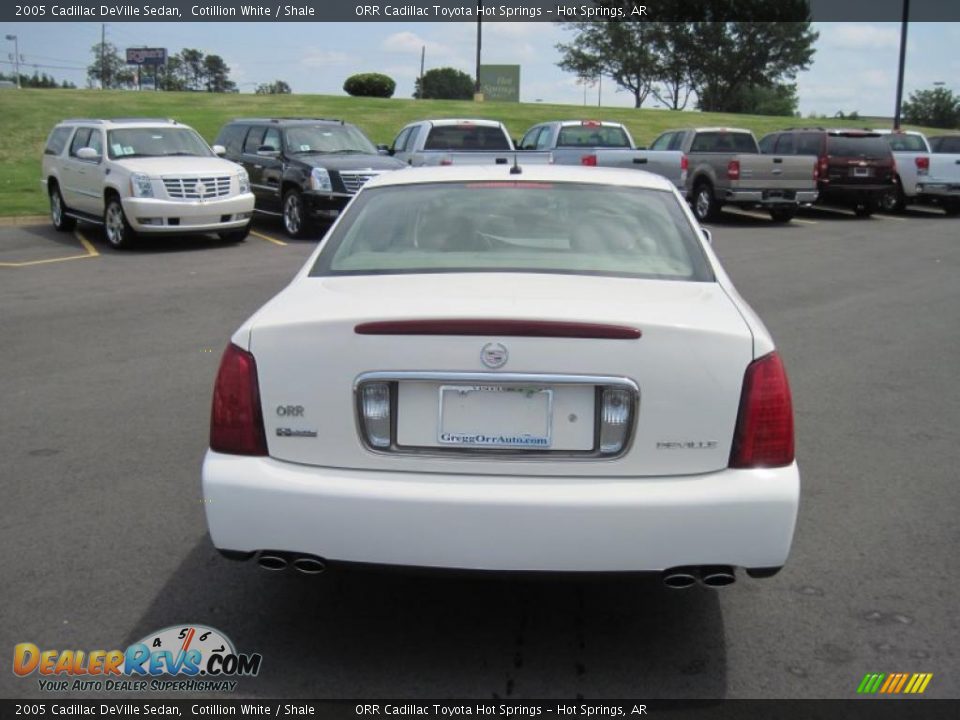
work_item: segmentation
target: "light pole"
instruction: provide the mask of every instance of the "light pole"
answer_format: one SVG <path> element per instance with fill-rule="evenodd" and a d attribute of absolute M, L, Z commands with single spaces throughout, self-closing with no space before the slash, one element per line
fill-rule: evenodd
<path fill-rule="evenodd" d="M 14 42 L 15 51 L 14 52 L 14 60 L 17 89 L 21 88 L 20 67 L 20 57 L 18 47 L 18 36 L 14 34 L 7 34 L 5 37 L 6 40 Z"/>
<path fill-rule="evenodd" d="M 482 26 L 483 2 L 481 0 L 478 4 L 477 30 L 476 49 L 476 73 L 474 97 L 474 101 L 483 101 L 481 82 L 480 78 L 481 60 Z"/>
<path fill-rule="evenodd" d="M 894 130 L 900 129 L 902 99 L 905 63 L 907 36 L 909 20 L 909 0 L 903 0 L 900 45 L 896 103 L 894 122 Z"/>

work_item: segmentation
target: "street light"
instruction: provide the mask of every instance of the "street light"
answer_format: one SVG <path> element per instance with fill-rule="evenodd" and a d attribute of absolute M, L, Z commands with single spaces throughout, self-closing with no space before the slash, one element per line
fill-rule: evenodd
<path fill-rule="evenodd" d="M 14 60 L 16 80 L 18 89 L 21 88 L 20 67 L 20 59 L 18 47 L 18 36 L 14 34 L 7 34 L 5 37 L 6 40 L 14 42 L 15 51 L 14 54 Z"/>

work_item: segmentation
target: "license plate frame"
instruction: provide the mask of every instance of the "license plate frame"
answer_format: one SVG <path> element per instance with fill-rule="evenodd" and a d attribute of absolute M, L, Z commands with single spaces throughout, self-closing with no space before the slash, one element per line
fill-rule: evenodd
<path fill-rule="evenodd" d="M 438 389 L 437 444 L 442 447 L 451 448 L 521 451 L 551 450 L 553 442 L 553 420 L 554 388 L 546 385 L 513 385 L 493 383 L 471 383 L 467 384 L 441 384 Z M 511 418 L 515 423 L 511 428 L 500 425 L 498 418 Z"/>
<path fill-rule="evenodd" d="M 866 167 L 853 167 L 852 172 L 853 176 L 859 178 L 866 178 L 872 176 L 872 168 Z"/>

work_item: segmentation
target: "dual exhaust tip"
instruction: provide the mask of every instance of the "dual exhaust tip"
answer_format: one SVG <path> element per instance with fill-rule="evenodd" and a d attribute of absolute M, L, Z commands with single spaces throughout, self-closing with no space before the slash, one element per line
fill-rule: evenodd
<path fill-rule="evenodd" d="M 664 571 L 662 575 L 663 583 L 668 587 L 675 589 L 682 589 L 690 587 L 698 582 L 709 587 L 722 587 L 730 585 L 737 581 L 732 566 L 712 565 L 710 566 L 672 568 Z"/>
<path fill-rule="evenodd" d="M 258 554 L 257 563 L 261 568 L 271 571 L 282 571 L 291 567 L 306 575 L 317 575 L 323 573 L 328 565 L 324 559 L 309 555 L 294 555 L 289 553 L 265 551 Z"/>

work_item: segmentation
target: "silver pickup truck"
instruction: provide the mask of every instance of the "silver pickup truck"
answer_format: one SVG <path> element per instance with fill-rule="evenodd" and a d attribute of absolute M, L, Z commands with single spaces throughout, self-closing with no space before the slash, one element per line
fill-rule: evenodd
<path fill-rule="evenodd" d="M 577 165 L 645 170 L 669 178 L 682 193 L 685 189 L 687 169 L 683 152 L 674 150 L 653 151 L 637 148 L 628 130 L 621 123 L 595 120 L 548 121 L 535 125 L 525 132 L 518 145 L 521 151 L 548 153 L 552 156 L 554 165 Z"/>
<path fill-rule="evenodd" d="M 480 119 L 435 119 L 415 122 L 407 125 L 399 132 L 388 151 L 390 155 L 412 166 L 476 165 L 481 164 L 548 164 L 553 159 L 548 155 L 517 152 L 509 134 L 503 124 L 497 121 Z"/>
<path fill-rule="evenodd" d="M 881 199 L 882 209 L 893 212 L 902 211 L 906 205 L 913 202 L 939 205 L 947 215 L 960 215 L 960 153 L 933 152 L 927 139 L 921 132 L 883 129 L 874 131 L 884 136 L 892 151 L 896 162 L 896 183 Z"/>
<path fill-rule="evenodd" d="M 651 145 L 652 150 L 679 150 L 688 157 L 689 170 L 686 180 L 686 193 L 695 215 L 701 222 L 714 219 L 723 205 L 766 209 L 775 222 L 789 222 L 800 206 L 812 204 L 817 198 L 816 159 L 812 157 L 767 155 L 761 154 L 756 139 L 749 130 L 730 128 L 693 128 L 663 132 Z"/>

